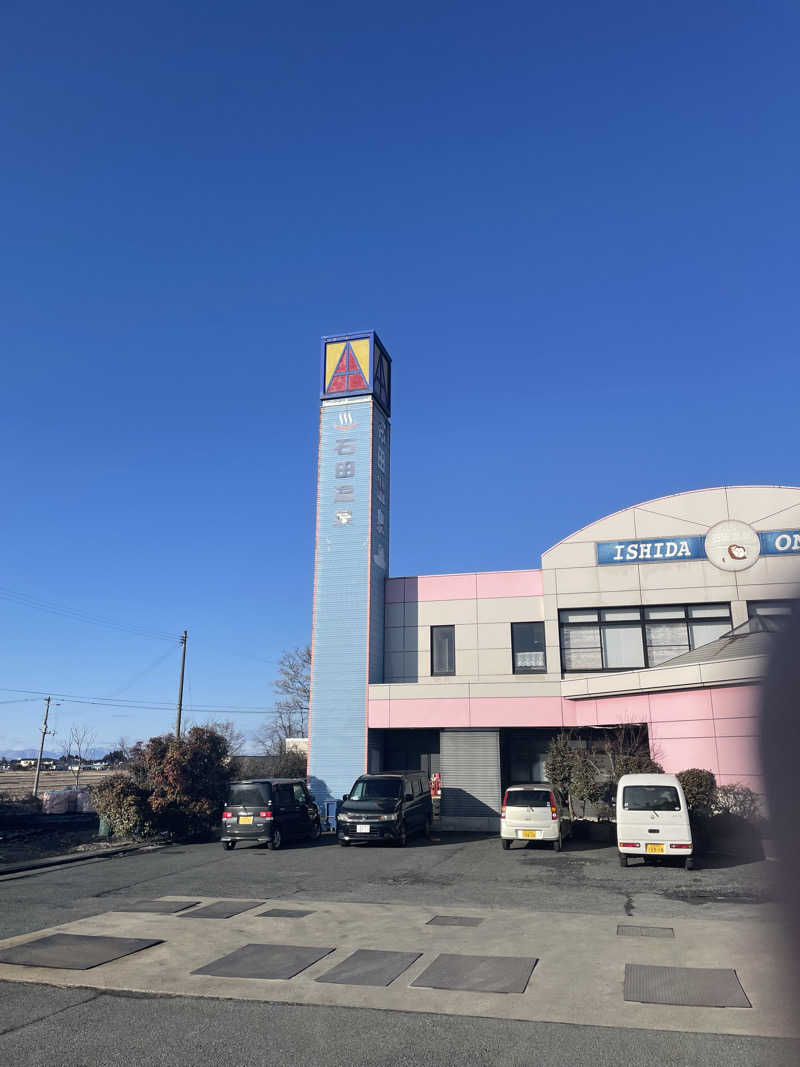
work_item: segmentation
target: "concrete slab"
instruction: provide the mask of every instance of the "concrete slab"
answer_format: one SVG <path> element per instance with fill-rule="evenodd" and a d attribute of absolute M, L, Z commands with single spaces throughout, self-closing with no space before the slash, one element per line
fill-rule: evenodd
<path fill-rule="evenodd" d="M 316 979 L 316 981 L 352 985 L 385 987 L 395 980 L 415 962 L 423 953 L 388 952 L 379 950 L 358 949 L 330 971 Z"/>
<path fill-rule="evenodd" d="M 75 970 L 87 970 L 162 943 L 162 939 L 148 939 L 63 933 L 56 933 L 0 950 L 0 962 L 7 965 Z"/>
<path fill-rule="evenodd" d="M 412 984 L 416 986 L 437 989 L 495 993 L 524 993 L 530 977 L 537 962 L 536 958 L 522 957 L 482 956 L 451 954 L 440 954 Z"/>
<path fill-rule="evenodd" d="M 75 987 L 281 1003 L 333 1005 L 452 1015 L 603 1026 L 716 1034 L 723 1033 L 769 1037 L 800 1037 L 800 1027 L 790 987 L 777 963 L 785 941 L 782 925 L 766 920 L 703 918 L 699 908 L 696 917 L 673 919 L 675 939 L 617 937 L 618 917 L 515 908 L 461 909 L 485 920 L 477 927 L 426 926 L 432 908 L 415 904 L 331 902 L 294 897 L 264 901 L 267 907 L 295 906 L 314 912 L 302 920 L 302 945 L 337 949 L 291 980 L 227 978 L 191 973 L 245 945 L 263 941 L 264 921 L 253 911 L 201 926 L 183 921 L 181 915 L 106 912 L 34 934 L 24 933 L 0 943 L 0 949 L 26 943 L 46 933 L 63 932 L 166 939 L 166 943 L 87 972 L 0 964 L 0 979 Z M 622 998 L 626 963 L 673 967 L 734 968 L 753 1006 L 749 1012 L 628 1002 Z M 523 994 L 499 994 L 414 987 L 413 982 L 440 953 L 539 957 L 534 977 Z M 360 949 L 423 953 L 400 978 L 385 988 L 314 981 Z M 643 925 L 659 926 L 659 916 L 641 911 L 636 920 Z M 295 924 L 289 920 L 281 929 L 281 942 L 292 943 Z"/>

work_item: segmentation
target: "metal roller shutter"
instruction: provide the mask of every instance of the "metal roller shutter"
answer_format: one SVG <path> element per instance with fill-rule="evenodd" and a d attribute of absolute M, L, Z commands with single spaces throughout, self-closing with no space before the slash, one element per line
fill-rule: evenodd
<path fill-rule="evenodd" d="M 486 829 L 499 825 L 499 813 L 501 801 L 499 734 L 497 730 L 467 730 L 445 729 L 440 734 L 440 757 L 442 786 L 441 807 L 441 819 L 488 820 Z"/>

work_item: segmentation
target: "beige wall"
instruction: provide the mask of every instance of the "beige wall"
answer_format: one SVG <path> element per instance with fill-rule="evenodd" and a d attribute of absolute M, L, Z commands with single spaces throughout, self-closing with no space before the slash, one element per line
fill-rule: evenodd
<path fill-rule="evenodd" d="M 442 696 L 457 695 L 464 684 L 485 683 L 487 696 L 553 692 L 554 684 L 561 681 L 558 617 L 559 609 L 680 603 L 730 602 L 734 627 L 747 619 L 747 600 L 781 599 L 796 595 L 800 578 L 800 557 L 762 556 L 748 571 L 724 572 L 706 560 L 597 566 L 595 542 L 602 541 L 705 535 L 711 526 L 725 519 L 740 519 L 758 530 L 800 528 L 800 489 L 791 487 L 749 486 L 709 489 L 675 495 L 640 504 L 592 523 L 544 553 L 542 560 L 542 595 L 438 600 L 386 604 L 385 683 L 393 685 L 393 695 L 412 698 L 426 688 Z M 545 621 L 548 674 L 513 675 L 511 653 L 511 622 Z M 430 677 L 430 626 L 455 625 L 456 677 Z M 640 672 L 642 689 L 649 685 L 647 671 Z"/>

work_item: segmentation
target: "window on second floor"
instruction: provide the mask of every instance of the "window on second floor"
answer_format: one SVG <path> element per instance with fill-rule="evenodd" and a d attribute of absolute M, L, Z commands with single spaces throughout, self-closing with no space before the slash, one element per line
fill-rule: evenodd
<path fill-rule="evenodd" d="M 434 676 L 455 674 L 455 625 L 431 626 L 431 674 Z"/>
<path fill-rule="evenodd" d="M 771 632 L 779 632 L 787 627 L 791 618 L 793 601 L 786 598 L 786 600 L 748 601 L 748 619 L 757 618 L 764 621 L 764 628 Z"/>
<path fill-rule="evenodd" d="M 520 622 L 511 624 L 512 654 L 513 673 L 537 673 L 546 672 L 545 639 L 544 622 Z"/>
<path fill-rule="evenodd" d="M 726 603 L 597 609 L 568 609 L 559 612 L 562 663 L 563 672 L 589 672 L 609 670 L 627 670 L 656 666 L 714 640 L 731 629 L 730 605 Z"/>

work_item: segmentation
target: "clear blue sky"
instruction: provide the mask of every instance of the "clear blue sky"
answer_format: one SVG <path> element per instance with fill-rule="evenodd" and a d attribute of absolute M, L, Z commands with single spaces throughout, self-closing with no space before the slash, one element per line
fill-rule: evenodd
<path fill-rule="evenodd" d="M 2 588 L 149 631 L 189 634 L 187 705 L 268 706 L 279 651 L 308 641 L 310 628 L 320 335 L 377 328 L 394 360 L 392 574 L 536 567 L 542 551 L 583 524 L 628 504 L 674 491 L 726 483 L 797 483 L 798 36 L 800 12 L 794 2 L 569 2 L 349 4 L 28 2 L 7 0 L 0 15 L 2 440 Z M 178 644 L 92 625 L 0 598 L 0 687 L 174 702 Z M 61 734 L 76 720 L 95 724 L 101 746 L 169 729 L 173 714 L 63 703 L 53 715 Z M 36 744 L 41 704 L 0 704 L 0 751 Z M 166 651 L 169 658 L 133 684 L 130 680 Z M 247 731 L 261 720 L 252 714 L 236 720 Z"/>

